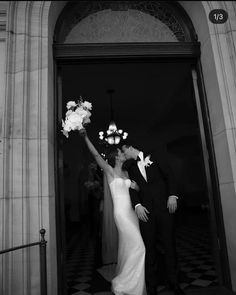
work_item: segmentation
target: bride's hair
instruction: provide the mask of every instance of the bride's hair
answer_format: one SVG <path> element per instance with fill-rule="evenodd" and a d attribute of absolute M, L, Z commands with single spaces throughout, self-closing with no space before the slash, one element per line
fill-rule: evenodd
<path fill-rule="evenodd" d="M 131 139 L 132 140 L 128 140 L 123 143 L 122 146 L 125 146 L 127 148 L 132 147 L 136 149 L 138 149 L 138 146 L 135 141 Z"/>
<path fill-rule="evenodd" d="M 114 168 L 115 167 L 116 159 L 117 155 L 118 157 L 118 148 L 116 148 L 110 151 L 109 152 L 106 156 L 108 163 L 108 164 Z"/>

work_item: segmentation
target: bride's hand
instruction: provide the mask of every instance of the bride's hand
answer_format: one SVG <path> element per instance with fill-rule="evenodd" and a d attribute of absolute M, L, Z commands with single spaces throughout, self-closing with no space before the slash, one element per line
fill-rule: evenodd
<path fill-rule="evenodd" d="M 139 191 L 139 187 L 137 183 L 136 182 L 132 180 L 131 183 L 131 188 L 137 190 L 135 191 Z"/>
<path fill-rule="evenodd" d="M 86 129 L 84 128 L 80 129 L 79 132 L 80 136 L 85 137 L 87 134 Z"/>

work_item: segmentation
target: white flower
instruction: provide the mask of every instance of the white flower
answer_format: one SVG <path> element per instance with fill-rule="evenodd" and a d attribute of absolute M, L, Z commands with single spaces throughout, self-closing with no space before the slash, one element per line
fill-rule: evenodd
<path fill-rule="evenodd" d="M 81 106 L 86 109 L 91 110 L 92 110 L 92 104 L 90 102 L 86 101 L 85 101 L 81 103 Z"/>
<path fill-rule="evenodd" d="M 87 124 L 91 122 L 90 118 L 91 114 L 90 110 L 89 112 L 88 110 L 87 113 L 83 120 L 83 124 Z"/>
<path fill-rule="evenodd" d="M 68 138 L 69 136 L 67 131 L 63 130 L 61 130 L 64 135 Z"/>
<path fill-rule="evenodd" d="M 80 130 L 83 126 L 82 127 L 83 118 L 74 112 L 72 112 L 66 119 L 62 126 L 65 131 L 68 132 L 72 130 Z"/>
<path fill-rule="evenodd" d="M 62 131 L 64 135 L 68 138 L 68 133 L 72 130 L 78 130 L 82 129 L 84 125 L 90 123 L 91 112 L 89 110 L 93 109 L 92 108 L 92 104 L 91 103 L 87 101 L 83 102 L 81 97 L 79 102 L 78 100 L 78 104 L 77 104 L 73 101 L 69 101 L 66 106 L 67 108 L 66 117 L 65 115 L 65 120 L 66 121 L 62 120 L 62 126 L 63 130 Z"/>
<path fill-rule="evenodd" d="M 82 118 L 86 117 L 87 113 L 87 111 L 80 107 L 78 107 L 75 111 L 75 113 L 81 117 Z"/>
<path fill-rule="evenodd" d="M 154 162 L 150 160 L 150 156 L 149 154 L 146 158 L 145 156 L 144 163 L 145 167 L 148 167 Z"/>
<path fill-rule="evenodd" d="M 66 117 L 68 117 L 73 111 L 70 109 L 66 112 Z"/>
<path fill-rule="evenodd" d="M 79 114 L 75 112 L 73 112 L 68 116 L 66 121 L 72 122 L 70 123 L 72 124 L 78 124 L 82 123 L 83 119 L 83 117 Z"/>
<path fill-rule="evenodd" d="M 77 105 L 74 101 L 70 101 L 68 102 L 66 107 L 68 108 L 66 109 L 70 109 L 77 106 Z"/>

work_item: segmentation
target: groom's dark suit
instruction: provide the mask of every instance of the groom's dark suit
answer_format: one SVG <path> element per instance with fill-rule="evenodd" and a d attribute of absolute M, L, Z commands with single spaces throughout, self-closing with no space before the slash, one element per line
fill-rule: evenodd
<path fill-rule="evenodd" d="M 150 153 L 150 159 L 153 163 L 149 167 L 145 167 L 147 179 L 147 182 L 142 175 L 135 160 L 131 160 L 127 168 L 130 179 L 136 181 L 140 188 L 139 193 L 131 192 L 131 199 L 134 207 L 139 203 L 149 211 L 148 222 L 140 221 L 140 229 L 146 248 L 146 270 L 145 268 L 147 289 L 151 293 L 157 286 L 157 270 L 158 266 L 157 255 L 157 250 L 156 246 L 157 242 L 157 238 L 160 240 L 165 251 L 166 267 L 169 282 L 173 284 L 177 283 L 176 274 L 176 257 L 174 231 L 174 226 L 173 221 L 174 215 L 169 213 L 167 206 L 167 200 L 170 195 L 177 195 L 177 186 L 172 173 L 168 165 L 166 157 L 162 154 L 158 153 Z M 144 152 L 144 159 L 147 155 Z"/>

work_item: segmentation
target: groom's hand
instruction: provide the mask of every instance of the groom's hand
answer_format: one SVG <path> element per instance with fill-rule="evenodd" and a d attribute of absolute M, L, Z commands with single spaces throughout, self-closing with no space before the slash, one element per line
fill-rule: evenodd
<path fill-rule="evenodd" d="M 131 188 L 137 190 L 135 191 L 139 191 L 139 187 L 137 183 L 136 182 L 132 180 L 131 183 L 131 187 L 130 185 Z"/>
<path fill-rule="evenodd" d="M 174 196 L 169 196 L 167 203 L 167 208 L 169 209 L 169 213 L 174 213 L 176 211 L 177 207 L 177 198 Z"/>
<path fill-rule="evenodd" d="M 149 221 L 148 220 L 147 212 L 148 214 L 149 212 L 145 207 L 140 204 L 141 205 L 138 205 L 135 209 L 135 211 L 139 219 L 145 222 Z"/>

